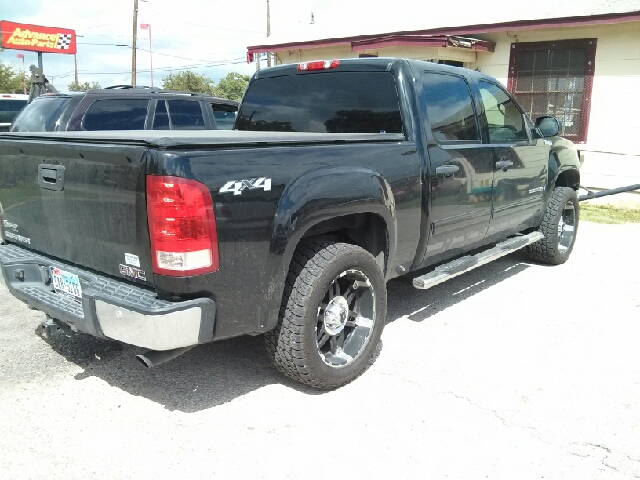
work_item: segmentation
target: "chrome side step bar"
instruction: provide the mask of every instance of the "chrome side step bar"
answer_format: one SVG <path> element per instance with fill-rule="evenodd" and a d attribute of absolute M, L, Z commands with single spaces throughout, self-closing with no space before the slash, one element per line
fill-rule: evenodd
<path fill-rule="evenodd" d="M 413 280 L 413 286 L 418 289 L 427 289 L 444 282 L 459 275 L 516 251 L 543 238 L 543 233 L 536 231 L 529 234 L 515 236 L 497 244 L 492 248 L 472 256 L 464 256 L 437 267 L 432 271 Z"/>

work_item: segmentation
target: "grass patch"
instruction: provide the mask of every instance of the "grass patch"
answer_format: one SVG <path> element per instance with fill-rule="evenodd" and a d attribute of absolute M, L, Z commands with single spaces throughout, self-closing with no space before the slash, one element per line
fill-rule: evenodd
<path fill-rule="evenodd" d="M 640 209 L 621 208 L 609 205 L 601 205 L 585 203 L 583 202 L 580 206 L 580 220 L 597 223 L 608 224 L 640 223 Z"/>

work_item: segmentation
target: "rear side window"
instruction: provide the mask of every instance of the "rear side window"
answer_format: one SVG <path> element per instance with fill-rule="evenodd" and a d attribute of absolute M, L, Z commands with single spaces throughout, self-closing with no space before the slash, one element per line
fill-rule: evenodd
<path fill-rule="evenodd" d="M 170 129 L 168 112 L 167 114 L 166 102 L 159 100 L 157 102 L 153 124 L 153 130 L 168 130 Z"/>
<path fill-rule="evenodd" d="M 250 84 L 243 100 L 236 124 L 238 130 L 337 133 L 402 133 L 402 123 L 394 77 L 389 72 L 331 72 L 329 73 L 314 73 L 259 79 Z"/>
<path fill-rule="evenodd" d="M 206 128 L 202 109 L 199 101 L 177 100 L 166 100 L 171 121 L 171 129 L 176 130 L 201 130 Z"/>
<path fill-rule="evenodd" d="M 103 100 L 98 100 L 91 105 L 85 114 L 83 122 L 83 128 L 90 131 L 105 130 L 144 130 L 149 100 L 139 99 L 105 99 Z"/>
<path fill-rule="evenodd" d="M 213 113 L 216 124 L 217 129 L 221 129 L 228 130 L 233 129 L 236 120 L 237 114 L 237 107 L 230 105 L 226 105 L 213 103 L 211 104 L 213 111 Z"/>
<path fill-rule="evenodd" d="M 423 98 L 426 105 L 428 119 L 435 139 L 439 142 L 464 141 L 479 141 L 478 127 L 470 90 L 467 83 L 463 77 L 445 74 L 429 73 L 422 74 Z"/>
<path fill-rule="evenodd" d="M 58 125 L 60 118 L 73 97 L 55 96 L 42 96 L 35 99 L 18 114 L 11 128 L 12 132 L 39 132 L 54 131 L 58 130 Z"/>

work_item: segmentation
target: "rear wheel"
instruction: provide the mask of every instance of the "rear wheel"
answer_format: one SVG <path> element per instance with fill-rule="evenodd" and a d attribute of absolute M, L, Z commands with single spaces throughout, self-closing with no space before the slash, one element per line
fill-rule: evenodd
<path fill-rule="evenodd" d="M 373 357 L 383 329 L 386 315 L 386 287 L 383 275 L 374 258 L 369 252 L 357 246 L 343 243 L 313 242 L 302 246 L 295 252 L 285 288 L 279 321 L 276 329 L 265 335 L 267 350 L 278 368 L 291 378 L 314 387 L 324 389 L 336 388 L 356 379 L 369 364 Z"/>
<path fill-rule="evenodd" d="M 531 258 L 540 262 L 554 265 L 561 264 L 567 261 L 572 251 L 575 242 L 579 221 L 579 204 L 576 192 L 571 187 L 556 187 L 548 204 L 543 221 L 539 230 L 544 234 L 544 238 L 528 247 L 528 253 Z"/>

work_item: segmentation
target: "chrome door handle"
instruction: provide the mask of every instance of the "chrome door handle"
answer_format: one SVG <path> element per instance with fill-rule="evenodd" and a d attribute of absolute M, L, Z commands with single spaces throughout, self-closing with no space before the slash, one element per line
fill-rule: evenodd
<path fill-rule="evenodd" d="M 501 161 L 496 162 L 496 166 L 498 169 L 502 169 L 506 172 L 509 167 L 513 166 L 513 162 L 505 157 L 504 157 L 499 160 Z"/>
<path fill-rule="evenodd" d="M 446 165 L 442 165 L 436 168 L 436 174 L 451 175 L 459 171 L 459 167 L 456 165 L 452 165 L 448 164 Z"/>

